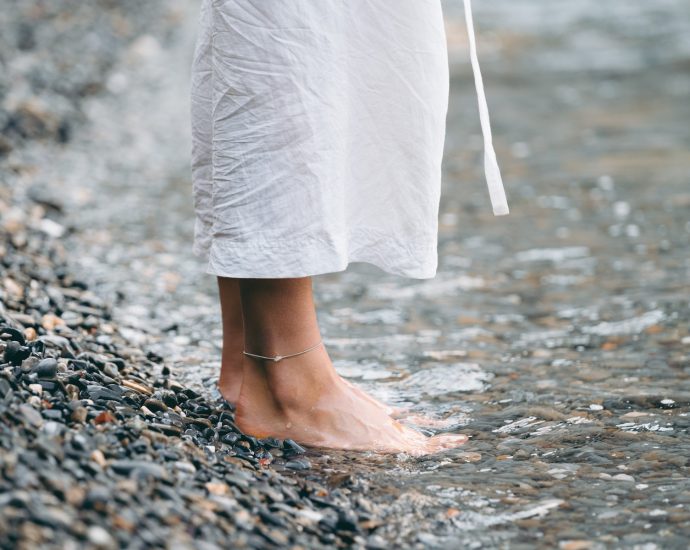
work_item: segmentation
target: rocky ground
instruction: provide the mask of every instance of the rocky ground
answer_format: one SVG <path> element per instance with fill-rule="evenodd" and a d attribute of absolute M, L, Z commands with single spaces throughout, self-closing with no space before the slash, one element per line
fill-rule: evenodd
<path fill-rule="evenodd" d="M 40 184 L 25 185 L 34 167 L 22 154 L 38 141 L 43 148 L 67 148 L 85 120 L 82 105 L 85 98 L 100 93 L 117 52 L 139 35 L 142 27 L 156 26 L 157 2 L 81 2 L 62 0 L 48 3 L 18 2 L 4 7 L 0 16 L 0 153 L 3 157 L 0 169 L 0 510 L 0 546 L 8 548 L 136 548 L 303 547 L 384 546 L 376 536 L 377 515 L 364 495 L 367 487 L 350 479 L 336 480 L 334 485 L 280 472 L 308 471 L 311 464 L 295 441 L 260 440 L 242 435 L 234 424 L 232 408 L 181 384 L 162 363 L 162 358 L 133 344 L 131 327 L 125 332 L 112 317 L 112 306 L 71 270 L 64 237 L 75 230 L 58 199 L 45 197 Z"/>

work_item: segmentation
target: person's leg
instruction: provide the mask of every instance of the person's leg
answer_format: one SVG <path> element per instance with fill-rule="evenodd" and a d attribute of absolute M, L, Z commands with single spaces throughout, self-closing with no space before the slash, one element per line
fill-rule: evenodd
<path fill-rule="evenodd" d="M 404 451 L 419 454 L 459 445 L 468 439 L 462 435 L 445 435 L 429 438 L 393 420 L 380 405 L 362 391 L 345 382 L 336 372 L 324 344 L 306 353 L 277 362 L 244 356 L 242 384 L 237 406 L 236 423 L 245 433 L 259 437 L 292 438 L 305 445 L 331 448 L 392 451 Z M 249 352 L 266 356 L 285 355 L 299 352 L 313 346 L 321 339 L 313 298 L 311 277 L 283 279 L 240 279 L 239 284 L 244 323 L 245 349 Z"/>
<path fill-rule="evenodd" d="M 244 343 L 244 327 L 239 288 L 239 280 L 235 278 L 218 277 L 218 284 L 220 300 L 223 332 L 223 342 L 220 377 L 218 383 L 219 390 L 224 399 L 235 406 L 239 397 L 242 378 L 242 363 Z M 349 386 L 362 397 L 381 408 L 388 414 L 396 418 L 402 418 L 422 426 L 443 426 L 448 423 L 422 415 L 412 415 L 406 409 L 390 406 L 377 400 L 354 384 L 339 376 L 340 380 Z"/>
<path fill-rule="evenodd" d="M 220 375 L 218 385 L 219 390 L 224 399 L 234 405 L 238 400 L 242 379 L 242 361 L 244 345 L 244 330 L 239 288 L 239 280 L 234 278 L 218 277 L 218 284 L 220 300 L 223 332 L 223 343 Z"/>

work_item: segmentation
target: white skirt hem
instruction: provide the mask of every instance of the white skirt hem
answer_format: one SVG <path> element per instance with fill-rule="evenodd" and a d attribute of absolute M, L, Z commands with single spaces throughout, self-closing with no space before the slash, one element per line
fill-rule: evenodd
<path fill-rule="evenodd" d="M 196 239 L 191 250 L 195 256 L 207 258 L 205 273 L 221 277 L 240 278 L 297 278 L 345 271 L 351 263 L 366 263 L 374 266 L 389 274 L 417 279 L 430 279 L 436 277 L 438 258 L 435 234 L 415 244 L 397 242 L 392 238 L 385 238 L 386 246 L 382 248 L 380 236 L 368 241 L 358 240 L 356 248 L 347 248 L 352 239 L 344 238 L 333 241 L 305 235 L 298 238 L 275 242 L 268 246 L 255 242 L 244 242 L 220 238 Z M 376 256 L 377 251 L 386 250 L 386 257 Z M 314 246 L 315 239 L 320 242 L 322 246 Z M 367 232 L 363 230 L 358 234 L 363 235 Z"/>

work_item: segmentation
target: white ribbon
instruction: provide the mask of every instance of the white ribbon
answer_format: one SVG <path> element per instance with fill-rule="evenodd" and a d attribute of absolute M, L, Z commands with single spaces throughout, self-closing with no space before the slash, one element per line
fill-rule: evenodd
<path fill-rule="evenodd" d="M 509 213 L 504 187 L 492 142 L 492 137 L 487 103 L 476 50 L 476 41 L 472 16 L 471 4 L 470 0 L 464 0 L 465 15 L 470 48 L 470 56 L 478 99 L 479 113 L 484 142 L 484 167 L 492 208 L 494 215 L 505 215 Z"/>

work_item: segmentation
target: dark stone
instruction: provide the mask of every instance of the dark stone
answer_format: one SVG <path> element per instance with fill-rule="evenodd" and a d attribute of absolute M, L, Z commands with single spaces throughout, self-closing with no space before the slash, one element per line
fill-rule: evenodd
<path fill-rule="evenodd" d="M 23 360 L 30 356 L 31 350 L 30 346 L 22 346 L 17 340 L 10 340 L 7 345 L 2 360 L 16 366 L 20 365 Z"/>
<path fill-rule="evenodd" d="M 341 510 L 338 515 L 338 520 L 336 526 L 336 530 L 352 531 L 356 532 L 360 531 L 356 516 L 353 511 L 347 510 Z"/>
<path fill-rule="evenodd" d="M 49 393 L 53 393 L 58 389 L 62 390 L 63 389 L 62 385 L 52 380 L 43 379 L 39 381 L 40 385 L 42 386 L 43 390 Z"/>
<path fill-rule="evenodd" d="M 288 526 L 286 522 L 281 518 L 279 516 L 268 511 L 263 508 L 259 508 L 258 513 L 261 519 L 266 523 L 274 525 L 283 528 L 287 528 Z"/>
<path fill-rule="evenodd" d="M 166 434 L 167 435 L 178 436 L 178 437 L 182 434 L 182 430 L 180 427 L 173 425 L 161 423 L 152 423 L 148 426 L 152 429 Z"/>
<path fill-rule="evenodd" d="M 4 378 L 0 378 L 0 398 L 5 398 L 12 389 L 12 387 L 10 383 Z"/>
<path fill-rule="evenodd" d="M 259 440 L 259 442 L 262 446 L 270 448 L 275 448 L 279 449 L 279 448 L 283 447 L 283 442 L 273 437 L 269 437 L 264 439 Z"/>
<path fill-rule="evenodd" d="M 318 524 L 320 528 L 326 531 L 332 532 L 336 530 L 338 522 L 337 516 L 327 515 L 320 520 Z"/>
<path fill-rule="evenodd" d="M 303 454 L 307 451 L 294 441 L 291 439 L 286 439 L 283 443 L 283 447 L 285 451 L 294 454 Z"/>
<path fill-rule="evenodd" d="M 33 369 L 33 372 L 37 374 L 39 378 L 52 379 L 56 377 L 58 365 L 56 358 L 45 358 L 38 363 Z"/>
<path fill-rule="evenodd" d="M 9 335 L 12 341 L 17 341 L 22 346 L 26 344 L 26 341 L 23 332 L 13 327 L 5 326 L 0 329 L 0 336 Z"/>
<path fill-rule="evenodd" d="M 238 441 L 240 437 L 239 434 L 231 432 L 223 436 L 222 435 L 221 441 L 224 443 L 232 445 L 233 444 Z"/>
<path fill-rule="evenodd" d="M 311 464 L 309 460 L 305 458 L 299 458 L 286 462 L 285 467 L 290 469 L 297 470 L 306 470 L 311 468 Z"/>
<path fill-rule="evenodd" d="M 153 412 L 164 412 L 168 410 L 168 407 L 161 401 L 155 399 L 149 398 L 143 403 L 147 408 Z"/>
<path fill-rule="evenodd" d="M 112 491 L 110 488 L 102 486 L 95 487 L 92 487 L 87 493 L 82 503 L 82 507 L 86 509 L 93 509 L 102 512 L 106 510 L 109 502 L 112 500 Z"/>
<path fill-rule="evenodd" d="M 109 400 L 113 401 L 122 402 L 122 398 L 121 395 L 110 389 L 100 386 L 93 385 L 87 387 L 87 392 L 90 398 L 96 401 L 107 401 Z"/>
<path fill-rule="evenodd" d="M 58 409 L 45 409 L 41 412 L 46 419 L 58 421 L 63 419 L 63 414 L 62 410 Z"/>
<path fill-rule="evenodd" d="M 21 404 L 19 407 L 19 411 L 26 420 L 33 426 L 38 427 L 43 424 L 43 419 L 40 413 L 29 404 Z"/>

